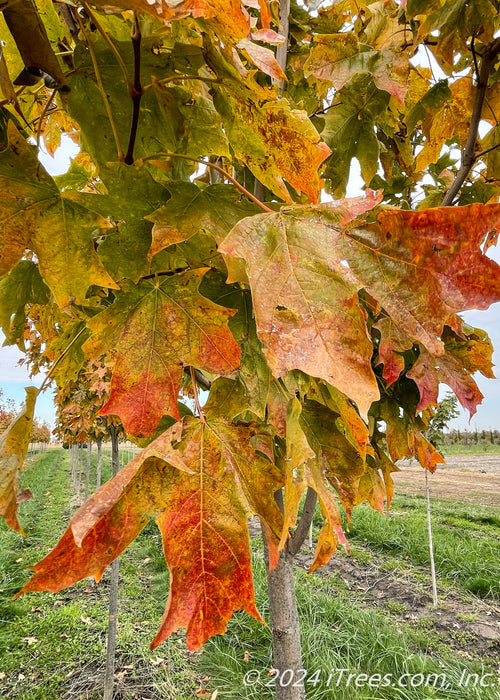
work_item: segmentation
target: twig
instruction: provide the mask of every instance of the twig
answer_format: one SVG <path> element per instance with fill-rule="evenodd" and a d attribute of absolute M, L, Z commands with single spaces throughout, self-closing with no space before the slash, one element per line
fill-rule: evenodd
<path fill-rule="evenodd" d="M 496 57 L 500 51 L 500 38 L 497 38 L 488 46 L 483 55 L 479 72 L 477 86 L 475 101 L 466 144 L 462 154 L 462 160 L 460 169 L 452 185 L 443 198 L 441 206 L 451 206 L 467 177 L 477 157 L 475 153 L 478 132 L 490 71 Z"/>
<path fill-rule="evenodd" d="M 132 82 L 131 80 L 124 62 L 121 56 L 104 28 L 103 28 L 98 19 L 89 6 L 85 1 L 82 1 L 82 5 L 93 23 L 111 49 L 116 58 L 123 73 L 128 86 L 130 92 L 132 88 Z"/>
<path fill-rule="evenodd" d="M 128 165 L 133 164 L 134 160 L 133 155 L 139 119 L 141 97 L 143 93 L 140 77 L 140 64 L 141 58 L 140 54 L 141 46 L 141 34 L 138 17 L 135 14 L 135 20 L 132 29 L 131 35 L 133 47 L 134 61 L 134 81 L 131 94 L 133 105 L 133 111 L 129 141 L 127 152 L 124 162 Z"/>
<path fill-rule="evenodd" d="M 103 100 L 108 118 L 110 122 L 111 127 L 116 146 L 118 158 L 120 162 L 124 162 L 124 156 L 117 130 L 111 110 L 108 98 L 103 85 L 93 45 L 89 38 L 84 26 L 78 13 L 74 13 L 81 31 L 84 37 L 90 52 L 99 91 Z"/>
<path fill-rule="evenodd" d="M 175 157 L 192 161 L 216 170 L 222 174 L 243 193 L 262 208 L 265 211 L 271 213 L 276 213 L 253 195 L 225 170 L 216 164 L 199 159 L 185 154 L 181 154 L 173 152 L 157 152 L 159 153 L 152 154 L 141 159 L 143 161 L 153 160 L 158 157 L 173 158 Z"/>
<path fill-rule="evenodd" d="M 325 114 L 332 108 L 343 105 L 342 104 L 342 102 L 338 102 L 332 104 L 325 108 L 321 110 L 318 110 L 312 113 L 309 118 L 320 115 Z"/>
<path fill-rule="evenodd" d="M 500 147 L 500 142 L 499 142 L 475 154 L 475 158 L 476 162 L 478 160 L 488 153 Z"/>
<path fill-rule="evenodd" d="M 36 138 L 36 142 L 37 152 L 40 150 L 41 136 L 43 125 L 43 121 L 48 111 L 56 92 L 58 91 L 56 87 L 51 93 L 48 99 L 40 116 L 37 131 Z"/>
<path fill-rule="evenodd" d="M 381 582 L 386 579 L 392 574 L 393 574 L 395 570 L 390 572 L 383 576 L 368 587 L 363 591 L 365 593 L 372 589 L 376 586 Z"/>
<path fill-rule="evenodd" d="M 144 93 L 153 88 L 156 83 L 161 84 L 166 84 L 166 83 L 179 81 L 198 80 L 204 82 L 222 83 L 222 79 L 218 78 L 200 76 L 188 75 L 174 75 L 166 78 L 155 81 L 155 83 L 151 83 L 142 88 L 142 92 Z"/>
<path fill-rule="evenodd" d="M 197 385 L 196 380 L 195 372 L 194 368 L 190 365 L 190 372 L 193 390 L 194 394 L 194 398 L 199 417 L 202 423 L 206 423 L 205 417 L 199 402 Z"/>

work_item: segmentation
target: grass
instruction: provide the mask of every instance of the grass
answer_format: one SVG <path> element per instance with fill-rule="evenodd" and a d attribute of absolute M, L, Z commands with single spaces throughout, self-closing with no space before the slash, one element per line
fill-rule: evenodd
<path fill-rule="evenodd" d="M 492 667 L 477 661 L 465 662 L 441 645 L 438 637 L 418 628 L 397 625 L 381 611 L 362 608 L 348 591 L 339 590 L 329 577 L 297 571 L 297 595 L 302 624 L 303 665 L 312 681 L 306 685 L 309 700 L 333 698 L 339 700 L 383 698 L 389 700 L 407 698 L 414 700 L 432 697 L 491 700 L 500 697 L 492 688 L 460 688 L 459 683 L 462 673 L 476 673 L 480 676 L 492 671 Z M 219 695 L 227 700 L 274 698 L 273 690 L 265 685 L 269 681 L 268 672 L 272 667 L 270 648 L 271 640 L 269 629 L 237 614 L 229 623 L 227 635 L 209 640 L 197 664 L 211 677 L 209 688 L 219 688 Z M 342 682 L 338 669 L 349 669 L 350 674 L 383 675 L 389 674 L 394 681 L 404 674 L 446 674 L 447 689 L 427 687 L 415 688 L 385 687 L 376 693 L 369 687 L 355 688 Z M 258 606 L 264 616 L 268 618 L 263 563 L 260 558 L 255 561 Z M 244 687 L 243 677 L 251 668 L 260 671 L 260 681 L 252 687 Z"/>
<path fill-rule="evenodd" d="M 500 513 L 498 509 L 433 500 L 432 505 L 434 552 L 437 574 L 470 592 L 483 597 L 500 598 Z M 369 551 L 380 552 L 404 559 L 411 565 L 428 566 L 429 558 L 424 497 L 401 497 L 395 496 L 389 514 L 385 516 L 365 505 L 354 509 L 352 521 L 349 527 L 349 541 L 355 544 L 363 544 Z"/>
<path fill-rule="evenodd" d="M 57 542 L 67 525 L 71 514 L 68 504 L 72 496 L 68 452 L 51 450 L 38 457 L 24 476 L 22 484 L 31 488 L 34 498 L 22 505 L 22 520 L 29 535 L 27 539 L 8 529 L 2 521 L 0 529 L 0 698 L 20 700 L 52 700 L 58 698 L 101 699 L 107 617 L 107 572 L 98 585 L 90 578 L 56 594 L 43 593 L 29 594 L 15 601 L 10 599 L 30 576 L 25 567 L 40 560 Z M 159 540 L 150 539 L 151 531 L 142 534 L 121 558 L 120 607 L 116 670 L 137 693 L 154 692 L 156 696 L 182 700 L 193 695 L 200 678 L 183 646 L 174 637 L 154 654 L 148 648 L 163 614 L 168 577 L 164 562 L 159 559 Z M 145 549 L 156 557 L 149 562 L 147 572 L 142 565 Z M 110 478 L 109 460 L 103 464 L 103 478 Z"/>
<path fill-rule="evenodd" d="M 500 454 L 500 444 L 482 443 L 475 444 L 472 443 L 467 445 L 463 444 L 452 444 L 440 446 L 439 450 L 445 455 L 457 455 L 494 454 Z"/>
<path fill-rule="evenodd" d="M 445 596 L 453 590 L 453 601 L 463 601 L 459 626 L 446 636 L 439 627 L 439 613 L 413 621 L 406 619 L 411 610 L 405 601 L 391 600 L 377 607 L 333 568 L 310 575 L 297 569 L 297 594 L 301 620 L 308 699 L 417 700 L 432 698 L 439 700 L 500 700 L 497 689 L 458 686 L 461 673 L 484 675 L 495 669 L 491 656 L 478 653 L 473 633 L 466 628 L 482 617 L 465 604 L 473 592 L 477 599 L 497 596 L 500 510 L 438 501 L 433 506 L 439 591 Z M 24 567 L 43 558 L 66 528 L 71 512 L 68 504 L 72 498 L 68 451 L 48 451 L 35 459 L 23 478 L 23 485 L 31 488 L 35 498 L 20 505 L 22 522 L 30 535 L 26 540 L 0 522 L 0 698 L 16 700 L 96 700 L 101 697 L 107 615 L 107 573 L 98 585 L 90 578 L 56 594 L 37 593 L 10 600 L 30 575 Z M 159 627 L 168 593 L 168 573 L 161 549 L 161 537 L 151 522 L 121 557 L 117 655 L 117 698 L 188 699 L 204 688 L 224 699 L 273 698 L 272 677 L 267 675 L 272 663 L 270 630 L 240 611 L 233 616 L 226 635 L 211 639 L 200 654 L 187 653 L 183 633 L 176 634 L 152 653 L 148 645 Z M 353 547 L 353 560 L 363 570 L 376 562 L 381 571 L 392 572 L 409 586 L 427 586 L 427 559 L 424 506 L 421 498 L 395 498 L 391 516 L 385 517 L 364 507 L 356 508 L 349 534 Z M 398 678 L 402 673 L 447 674 L 448 687 L 355 687 L 339 678 L 337 670 L 327 683 L 333 669 L 348 668 L 350 673 L 380 674 Z M 252 540 L 256 601 L 263 618 L 268 619 L 266 581 L 261 539 Z M 245 686 L 242 679 L 248 670 L 258 670 L 261 679 L 254 687 Z M 103 473 L 109 477 L 109 461 Z"/>

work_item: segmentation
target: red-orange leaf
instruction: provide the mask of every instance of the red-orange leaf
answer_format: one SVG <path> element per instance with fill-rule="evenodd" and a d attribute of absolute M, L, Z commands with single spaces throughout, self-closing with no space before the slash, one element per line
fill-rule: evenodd
<path fill-rule="evenodd" d="M 177 423 L 153 442 L 115 477 L 95 493 L 73 516 L 70 526 L 54 550 L 41 562 L 33 567 L 35 574 L 17 595 L 38 590 L 58 591 L 87 576 L 93 576 L 99 581 L 107 565 L 125 549 L 151 518 L 155 518 L 162 533 L 165 556 L 171 572 L 170 594 L 161 627 L 152 644 L 153 649 L 181 625 L 187 628 L 187 644 L 190 649 L 201 646 L 211 635 L 224 632 L 228 620 L 236 609 L 244 609 L 256 618 L 261 619 L 254 602 L 247 517 L 255 512 L 265 523 L 272 561 L 277 561 L 277 549 L 282 523 L 280 512 L 272 496 L 283 483 L 279 469 L 252 446 L 266 440 L 266 433 L 256 424 L 232 425 L 221 419 L 206 423 L 188 417 L 183 423 Z"/>
<path fill-rule="evenodd" d="M 198 269 L 170 277 L 160 277 L 156 280 L 143 280 L 137 286 L 130 283 L 112 306 L 92 319 L 88 324 L 95 335 L 84 344 L 84 351 L 95 358 L 116 347 L 116 363 L 112 377 L 110 398 L 100 413 L 104 415 L 115 414 L 120 416 L 127 431 L 139 436 L 152 434 L 164 412 L 179 419 L 177 400 L 184 367 L 190 365 L 217 375 L 228 375 L 240 365 L 240 350 L 227 327 L 227 321 L 235 312 L 217 305 L 199 294 L 198 287 L 207 269 Z"/>
<path fill-rule="evenodd" d="M 448 319 L 456 312 L 472 308 L 484 309 L 500 298 L 500 267 L 480 250 L 491 230 L 500 226 L 500 204 L 464 206 L 418 211 L 382 211 L 376 223 L 354 228 L 352 223 L 341 229 L 342 212 L 331 207 L 283 208 L 280 213 L 260 215 L 245 219 L 236 225 L 219 248 L 222 254 L 244 258 L 253 297 L 258 333 L 273 374 L 279 376 L 292 369 L 298 369 L 329 382 L 355 401 L 363 415 L 377 395 L 377 387 L 370 365 L 372 345 L 368 339 L 365 318 L 358 303 L 356 291 L 364 288 L 390 315 L 395 325 L 437 357 L 443 353 L 443 343 L 439 338 Z"/>

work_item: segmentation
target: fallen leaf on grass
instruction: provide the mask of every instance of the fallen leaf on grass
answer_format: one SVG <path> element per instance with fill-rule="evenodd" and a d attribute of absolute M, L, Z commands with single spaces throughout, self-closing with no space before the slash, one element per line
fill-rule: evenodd
<path fill-rule="evenodd" d="M 25 675 L 21 673 L 19 674 L 18 675 L 18 680 L 23 680 L 25 679 Z"/>
<path fill-rule="evenodd" d="M 211 692 L 206 690 L 202 688 L 198 688 L 197 690 L 196 688 L 195 695 L 197 697 L 209 697 L 212 695 Z"/>
<path fill-rule="evenodd" d="M 159 666 L 159 665 L 163 664 L 163 663 L 165 659 L 161 657 L 155 657 L 155 659 L 150 659 L 150 663 L 155 666 Z"/>
<path fill-rule="evenodd" d="M 88 625 L 91 625 L 92 623 L 90 618 L 83 615 L 81 615 L 80 618 L 82 622 Z"/>
<path fill-rule="evenodd" d="M 33 637 L 27 637 L 22 639 L 29 645 L 32 645 L 38 643 L 39 640 L 37 638 Z"/>
<path fill-rule="evenodd" d="M 5 672 L 0 672 L 0 680 L 6 679 L 5 678 L 6 676 Z"/>

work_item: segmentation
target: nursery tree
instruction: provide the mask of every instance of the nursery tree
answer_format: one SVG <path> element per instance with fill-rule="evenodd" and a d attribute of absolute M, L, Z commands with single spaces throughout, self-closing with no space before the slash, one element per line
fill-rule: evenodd
<path fill-rule="evenodd" d="M 500 269 L 488 255 L 500 224 L 499 74 L 498 1 L 482 0 L 293 2 L 258 0 L 118 0 L 76 4 L 3 0 L 0 116 L 1 324 L 8 341 L 28 349 L 32 342 L 49 349 L 49 376 L 61 387 L 84 363 L 108 356 L 112 365 L 111 393 L 100 414 L 119 416 L 130 436 L 147 445 L 137 457 L 84 504 L 53 551 L 39 564 L 23 591 L 58 590 L 90 574 L 97 578 L 153 517 L 160 530 L 172 580 L 165 615 L 152 647 L 182 626 L 190 649 L 223 632 L 234 610 L 243 609 L 260 620 L 254 601 L 247 520 L 252 513 L 260 516 L 272 571 L 277 572 L 282 592 L 291 579 L 291 559 L 305 533 L 317 497 L 324 521 L 311 571 L 325 564 L 344 538 L 337 500 L 348 514 L 364 500 L 380 511 L 391 502 L 395 461 L 412 454 L 431 472 L 442 459 L 424 435 L 441 383 L 446 383 L 472 415 L 482 398 L 472 374 L 491 376 L 491 344 L 484 331 L 467 326 L 458 314 L 466 309 L 485 309 L 500 298 Z M 51 178 L 36 159 L 39 147 L 54 153 L 64 134 L 82 147 L 66 175 Z M 9 488 L 1 490 L 0 510 L 16 528 L 15 493 L 23 446 L 10 435 L 16 459 L 2 458 Z M 283 641 L 274 651 L 277 669 L 295 653 L 290 668 L 299 665 L 300 647 L 286 650 L 287 640 L 298 635 L 290 620 L 275 621 Z M 343 199 L 355 160 L 367 191 L 364 197 Z M 180 399 L 184 392 L 194 397 L 197 408 L 193 415 Z M 38 339 L 25 330 L 34 316 L 41 332 Z M 283 697 L 303 697 L 303 690 L 279 690 Z M 307 498 L 301 523 L 297 514 L 302 497 Z M 203 407 L 198 388 L 210 392 Z"/>

